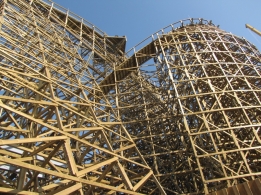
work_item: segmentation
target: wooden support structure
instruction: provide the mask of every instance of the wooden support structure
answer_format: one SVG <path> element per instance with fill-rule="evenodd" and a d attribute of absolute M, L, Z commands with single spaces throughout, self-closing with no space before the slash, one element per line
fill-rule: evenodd
<path fill-rule="evenodd" d="M 84 19 L 54 3 L 47 0 L 20 0 L 5 0 L 0 2 L 1 9 L 0 50 L 0 193 L 27 194 L 95 194 L 119 193 L 132 194 L 147 194 L 156 190 L 153 186 L 161 186 L 137 148 L 136 145 L 124 126 L 119 116 L 112 106 L 111 101 L 104 94 L 100 96 L 101 90 L 99 83 L 110 73 L 115 62 L 121 62 L 126 58 L 124 54 L 126 38 L 109 36 Z M 161 194 L 166 194 L 161 187 L 155 191 Z M 137 157 L 135 160 L 130 157 Z"/>
<path fill-rule="evenodd" d="M 261 163 L 260 159 L 261 149 L 260 133 L 261 123 L 261 73 L 260 68 L 261 56 L 254 46 L 246 40 L 221 30 L 210 22 L 202 19 L 190 19 L 175 23 L 156 33 L 146 39 L 126 54 L 133 54 L 120 65 L 100 83 L 102 91 L 113 99 L 118 99 L 115 103 L 122 120 L 128 131 L 133 138 L 139 150 L 160 182 L 167 194 L 206 194 L 244 182 L 253 180 L 261 175 Z"/>
<path fill-rule="evenodd" d="M 221 30 L 209 21 L 201 19 L 190 19 L 177 22 L 155 33 L 129 51 L 125 52 L 126 38 L 109 36 L 84 19 L 49 0 L 0 0 L 0 193 L 27 194 L 160 194 L 204 194 L 215 193 L 225 189 L 231 190 L 236 184 L 241 191 L 248 190 L 243 183 L 255 186 L 255 190 L 259 190 L 261 182 L 254 182 L 261 174 L 261 143 L 260 139 L 261 117 L 261 56 L 254 46 L 246 40 Z"/>

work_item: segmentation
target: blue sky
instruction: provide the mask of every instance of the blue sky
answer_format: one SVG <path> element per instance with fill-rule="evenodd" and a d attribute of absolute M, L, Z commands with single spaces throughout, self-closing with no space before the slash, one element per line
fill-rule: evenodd
<path fill-rule="evenodd" d="M 220 28 L 226 31 L 245 38 L 255 45 L 261 50 L 261 37 L 245 28 L 246 22 L 261 31 L 261 0 L 178 0 L 96 0 L 53 0 L 58 4 L 81 16 L 111 36 L 117 35 L 120 36 L 126 35 L 128 40 L 126 50 L 130 49 L 141 41 L 160 29 L 180 20 L 190 18 L 203 18 L 208 20 L 212 20 L 215 25 L 220 25 Z"/>

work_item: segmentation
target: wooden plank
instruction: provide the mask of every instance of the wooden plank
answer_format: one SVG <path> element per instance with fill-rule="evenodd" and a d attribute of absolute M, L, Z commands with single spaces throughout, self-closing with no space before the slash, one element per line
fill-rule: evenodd
<path fill-rule="evenodd" d="M 60 103 L 67 103 L 69 105 L 73 104 L 86 106 L 90 106 L 93 104 L 82 102 L 77 102 L 64 100 L 58 99 L 57 98 L 54 100 Z"/>
<path fill-rule="evenodd" d="M 153 173 L 152 171 L 148 171 L 150 172 L 142 178 L 133 188 L 134 191 L 136 191 L 144 185 L 145 183 Z"/>
<path fill-rule="evenodd" d="M 20 132 L 24 133 L 28 133 L 31 131 L 24 129 L 19 129 L 12 126 L 5 127 L 1 126 L 0 129 L 2 130 L 9 131 Z"/>
<path fill-rule="evenodd" d="M 63 130 L 67 132 L 82 131 L 90 131 L 103 130 L 103 128 L 101 127 L 80 127 L 82 128 L 79 127 L 77 128 L 69 128 L 71 129 L 67 128 Z"/>
<path fill-rule="evenodd" d="M 124 181 L 125 181 L 125 184 L 128 189 L 133 190 L 133 186 L 126 173 L 125 170 L 122 165 L 118 162 L 117 163 L 117 164 L 119 168 Z"/>
<path fill-rule="evenodd" d="M 100 122 L 100 124 L 105 125 L 121 125 L 123 123 L 121 122 Z"/>
<path fill-rule="evenodd" d="M 54 194 L 56 195 L 63 195 L 72 193 L 80 189 L 81 187 L 82 189 L 82 183 L 78 183 L 68 188 L 66 188 L 63 190 L 57 193 Z"/>
<path fill-rule="evenodd" d="M 109 164 L 111 165 L 107 166 L 106 171 L 105 169 L 97 180 L 97 177 L 96 177 L 93 179 L 97 182 L 103 182 L 104 184 L 104 180 L 103 179 L 107 174 L 113 167 L 116 163 L 116 161 L 111 163 Z M 86 193 L 87 194 L 91 193 L 93 191 L 94 187 L 95 186 L 91 186 Z M 115 178 L 114 179 L 116 182 Z M 118 177 L 117 179 L 119 179 Z"/>
<path fill-rule="evenodd" d="M 95 170 L 105 165 L 107 165 L 119 159 L 117 158 L 119 157 L 113 157 L 113 158 L 106 160 L 102 162 L 96 163 L 98 164 L 92 165 L 92 166 L 82 170 L 78 172 L 77 176 L 81 177 L 85 175 L 87 173 Z"/>
<path fill-rule="evenodd" d="M 115 191 L 111 190 L 112 191 L 107 192 L 107 195 L 115 195 Z M 124 184 L 121 184 L 118 186 L 116 186 L 120 189 L 124 187 Z"/>
<path fill-rule="evenodd" d="M 53 140 L 55 141 L 52 141 L 43 145 L 42 145 L 39 147 L 34 149 L 33 153 L 32 151 L 30 155 L 32 156 L 42 151 L 51 146 L 55 143 L 56 143 L 57 140 Z"/>
<path fill-rule="evenodd" d="M 15 158 L 19 158 L 22 156 L 16 153 L 12 152 L 2 149 L 0 149 L 0 154 L 11 156 Z"/>
<path fill-rule="evenodd" d="M 56 183 L 53 183 L 46 186 L 41 187 L 42 190 L 45 191 L 58 187 L 68 183 L 72 181 L 68 179 L 64 179 L 66 180 L 62 180 Z"/>
<path fill-rule="evenodd" d="M 24 143 L 41 142 L 47 142 L 57 140 L 65 140 L 68 138 L 65 136 L 55 136 L 57 137 L 53 137 L 37 138 L 32 138 L 16 139 L 4 140 L 0 140 L 0 145 L 5 145 L 20 144 Z"/>
<path fill-rule="evenodd" d="M 124 147 L 120 147 L 122 148 L 115 150 L 115 154 L 116 153 L 129 149 L 132 148 L 136 146 L 135 144 L 132 144 Z"/>
<path fill-rule="evenodd" d="M 2 187 L 0 187 L 0 192 L 11 194 L 26 195 L 39 195 L 39 193 L 28 191 L 19 190 L 10 188 Z"/>
<path fill-rule="evenodd" d="M 64 153 L 65 152 L 68 159 L 67 164 L 68 162 L 68 167 L 70 167 L 70 169 L 73 175 L 77 175 L 78 171 L 73 155 L 72 150 L 71 152 L 70 141 L 71 140 L 67 139 L 66 140 L 64 144 L 65 149 Z"/>
<path fill-rule="evenodd" d="M 29 103 L 38 104 L 53 106 L 58 106 L 58 104 L 56 103 L 44 101 L 39 101 L 31 99 L 17 98 L 9 96 L 2 96 L 1 94 L 0 99 L 5 99 L 10 101 L 25 102 Z"/>

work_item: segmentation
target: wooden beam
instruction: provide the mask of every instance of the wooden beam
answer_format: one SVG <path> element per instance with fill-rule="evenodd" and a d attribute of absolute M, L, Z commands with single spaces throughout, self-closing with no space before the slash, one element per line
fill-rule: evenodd
<path fill-rule="evenodd" d="M 20 139 L 0 140 L 0 145 L 5 145 L 20 144 L 25 143 L 42 142 L 46 142 L 61 140 L 65 140 L 68 138 L 65 136 L 57 136 L 55 137 L 36 138 L 28 138 Z"/>
<path fill-rule="evenodd" d="M 54 194 L 56 195 L 61 195 L 74 193 L 76 191 L 82 188 L 82 183 L 78 183 L 68 188 L 66 188 L 63 190 L 57 193 Z"/>
<path fill-rule="evenodd" d="M 148 171 L 150 172 L 144 176 L 143 177 L 133 188 L 134 191 L 136 191 L 143 186 L 146 181 L 153 175 L 153 172 L 152 171 Z"/>
<path fill-rule="evenodd" d="M 58 106 L 58 104 L 50 102 L 44 101 L 39 101 L 31 99 L 18 98 L 7 96 L 0 96 L 0 99 L 5 100 L 11 101 L 24 102 L 35 104 L 38 104 L 52 106 Z"/>
<path fill-rule="evenodd" d="M 61 186 L 70 182 L 72 181 L 70 180 L 66 179 L 68 180 L 62 180 L 56 183 L 53 183 L 46 186 L 40 187 L 42 191 L 45 191 L 50 190 L 57 187 Z"/>
<path fill-rule="evenodd" d="M 70 169 L 73 175 L 78 175 L 78 171 L 73 155 L 70 145 L 70 140 L 68 139 L 67 138 L 64 144 L 65 151 L 64 151 L 66 154 L 68 161 L 67 159 L 68 166 Z"/>
<path fill-rule="evenodd" d="M 127 188 L 131 190 L 133 190 L 133 186 L 129 178 L 126 173 L 124 168 L 119 162 L 118 160 L 117 164 L 119 168 L 121 174 Z"/>
<path fill-rule="evenodd" d="M 16 194 L 23 195 L 27 194 L 25 195 L 39 195 L 39 193 L 28 191 L 13 189 L 12 188 L 0 187 L 0 192 L 11 194 Z"/>
<path fill-rule="evenodd" d="M 84 127 L 80 128 L 69 128 L 71 129 L 67 128 L 63 130 L 67 132 L 82 131 L 90 131 L 103 130 L 103 128 L 101 127 Z"/>
<path fill-rule="evenodd" d="M 113 158 L 103 161 L 89 167 L 82 170 L 78 172 L 77 176 L 79 177 L 83 177 L 86 173 L 93 171 L 105 165 L 109 165 L 109 164 L 114 162 L 118 160 L 118 157 L 113 157 Z"/>

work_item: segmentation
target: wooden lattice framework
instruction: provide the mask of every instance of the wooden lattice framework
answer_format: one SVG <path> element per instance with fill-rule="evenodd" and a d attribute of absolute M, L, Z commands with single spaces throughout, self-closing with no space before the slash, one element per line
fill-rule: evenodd
<path fill-rule="evenodd" d="M 133 54 L 130 58 L 115 69 L 114 74 L 109 75 L 102 82 L 102 90 L 111 95 L 125 125 L 143 156 L 154 172 L 167 194 L 207 194 L 217 190 L 233 186 L 243 182 L 253 180 L 261 175 L 261 144 L 260 137 L 261 115 L 261 57 L 259 52 L 254 46 L 244 39 L 221 30 L 210 22 L 200 19 L 190 19 L 175 23 L 156 33 L 128 52 Z"/>
<path fill-rule="evenodd" d="M 110 73 L 115 62 L 126 58 L 121 54 L 125 38 L 109 37 L 83 19 L 48 1 L 4 0 L 1 4 L 0 57 L 0 179 L 0 192 L 24 194 L 127 194 L 135 194 L 164 193 L 163 189 L 139 152 L 132 139 L 121 122 L 120 118 L 112 108 L 112 105 L 104 95 L 100 95 L 101 89 L 98 84 L 106 75 Z M 136 160 L 129 158 L 139 156 Z"/>
<path fill-rule="evenodd" d="M 260 53 L 254 46 L 244 39 L 221 30 L 210 22 L 202 19 L 193 19 L 177 22 L 154 34 L 128 52 L 124 54 L 125 37 L 110 37 L 82 18 L 47 0 L 0 0 L 0 160 L 0 192 L 24 194 L 184 194 L 205 194 L 253 180 L 261 175 L 260 149 L 261 101 Z"/>

